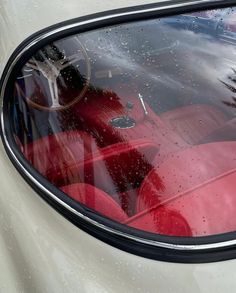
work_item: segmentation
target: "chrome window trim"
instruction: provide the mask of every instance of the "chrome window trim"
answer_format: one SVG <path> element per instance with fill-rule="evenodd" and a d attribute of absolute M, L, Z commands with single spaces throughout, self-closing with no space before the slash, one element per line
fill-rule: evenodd
<path fill-rule="evenodd" d="M 88 223 L 103 230 L 115 235 L 120 236 L 124 239 L 129 239 L 137 243 L 144 244 L 151 246 L 179 251 L 198 251 L 213 250 L 221 248 L 228 248 L 236 245 L 236 239 L 206 244 L 198 244 L 194 245 L 190 244 L 175 244 L 147 239 L 129 234 L 112 228 L 98 222 L 79 212 L 64 202 L 33 177 L 31 173 L 22 165 L 12 149 L 9 142 L 5 131 L 3 107 L 5 92 L 9 78 L 15 66 L 23 54 L 33 47 L 41 41 L 61 32 L 86 25 L 106 20 L 115 20 L 120 17 L 129 16 L 151 12 L 156 12 L 168 9 L 180 8 L 188 5 L 209 4 L 213 3 L 217 6 L 218 3 L 222 3 L 222 0 L 198 0 L 194 1 L 188 1 L 181 3 L 172 3 L 158 7 L 153 7 L 149 8 L 117 13 L 99 17 L 92 18 L 88 20 L 80 21 L 71 24 L 63 25 L 57 28 L 54 28 L 47 32 L 41 34 L 35 38 L 22 49 L 11 63 L 7 72 L 3 80 L 0 94 L 1 102 L 1 119 L 2 137 L 8 150 L 16 164 L 18 165 L 23 172 L 38 188 L 52 199 L 75 215 L 84 220 Z M 236 5 L 236 1 L 231 3 Z"/>

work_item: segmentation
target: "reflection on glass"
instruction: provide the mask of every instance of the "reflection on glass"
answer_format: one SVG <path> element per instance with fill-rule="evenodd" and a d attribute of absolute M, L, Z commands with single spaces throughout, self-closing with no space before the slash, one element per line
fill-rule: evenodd
<path fill-rule="evenodd" d="M 16 142 L 26 158 L 35 169 L 70 197 L 109 218 L 135 228 L 159 234 L 179 236 L 202 236 L 223 233 L 236 230 L 236 200 L 234 183 L 236 179 L 236 122 L 235 118 L 236 84 L 235 72 L 236 68 L 236 16 L 234 8 L 229 8 L 137 22 L 104 28 L 65 38 L 48 45 L 31 57 L 19 73 L 15 82 L 14 101 L 12 108 L 12 125 Z"/>

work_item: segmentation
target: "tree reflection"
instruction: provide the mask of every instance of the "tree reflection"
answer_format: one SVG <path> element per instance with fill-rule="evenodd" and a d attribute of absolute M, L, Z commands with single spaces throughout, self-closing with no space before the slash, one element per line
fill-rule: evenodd
<path fill-rule="evenodd" d="M 234 94 L 236 93 L 236 70 L 233 68 L 231 68 L 233 72 L 233 75 L 229 75 L 228 78 L 229 81 L 230 79 L 230 82 L 226 82 L 222 80 L 219 81 L 229 90 Z M 232 101 L 227 101 L 223 100 L 222 103 L 227 106 L 234 108 L 236 108 L 236 97 L 234 96 L 231 97 Z M 233 84 L 233 85 L 230 83 L 231 81 Z"/>

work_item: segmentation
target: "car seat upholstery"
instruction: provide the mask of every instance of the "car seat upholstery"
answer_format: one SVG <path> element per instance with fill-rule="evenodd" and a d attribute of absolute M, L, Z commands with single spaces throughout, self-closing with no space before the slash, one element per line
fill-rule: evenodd
<path fill-rule="evenodd" d="M 168 111 L 160 115 L 160 119 L 173 131 L 179 135 L 184 141 L 191 145 L 197 144 L 201 140 L 213 132 L 217 129 L 224 125 L 227 120 L 224 113 L 211 106 L 199 104 L 200 105 L 191 105 L 178 108 L 171 111 Z"/>
<path fill-rule="evenodd" d="M 48 179 L 51 183 L 57 183 L 57 178 L 61 177 L 65 178 L 69 178 L 72 180 L 71 176 L 75 176 L 72 181 L 79 182 L 78 174 L 66 174 L 67 170 L 67 166 L 71 166 L 76 162 L 83 160 L 88 154 L 92 152 L 96 152 L 98 148 L 95 141 L 92 136 L 82 131 L 69 131 L 65 132 L 60 132 L 53 135 L 46 136 L 35 141 L 29 144 L 25 144 L 23 147 L 23 152 L 28 161 L 33 165 L 36 170 Z"/>
<path fill-rule="evenodd" d="M 128 219 L 128 217 L 126 214 L 114 199 L 109 195 L 103 191 L 91 185 L 83 183 L 76 183 L 78 184 L 73 184 L 61 187 L 60 189 L 70 197 L 76 201 L 85 205 L 85 206 L 95 210 L 96 211 L 107 217 L 117 221 L 122 222 Z"/>
<path fill-rule="evenodd" d="M 30 144 L 24 145 L 23 150 L 24 155 L 33 166 L 37 170 L 51 182 L 57 186 L 61 186 L 81 182 L 91 184 L 108 192 L 121 192 L 137 185 L 145 177 L 152 167 L 152 162 L 159 149 L 157 145 L 147 140 L 132 140 L 128 142 L 122 142 L 102 148 L 98 147 L 94 138 L 88 134 L 82 131 L 69 131 L 67 132 L 59 133 L 39 139 Z"/>
<path fill-rule="evenodd" d="M 131 219 L 130 225 L 136 227 L 146 230 L 171 235 L 184 236 L 214 234 L 235 230 L 236 226 L 235 216 L 236 210 L 235 183 L 236 181 L 236 142 L 218 142 L 195 146 L 177 153 L 160 165 L 156 165 L 144 180 L 140 188 L 137 203 L 136 215 L 133 220 Z M 168 219 L 160 219 L 160 217 L 166 217 L 175 213 L 174 221 L 179 224 L 174 225 L 176 229 L 174 233 L 170 226 Z"/>
<path fill-rule="evenodd" d="M 220 127 L 211 133 L 207 136 L 202 139 L 199 143 L 208 143 L 212 141 L 231 141 L 236 140 L 236 130 L 235 132 L 236 126 L 236 118 L 233 118 L 228 121 Z"/>
<path fill-rule="evenodd" d="M 71 165 L 67 164 L 64 168 L 64 173 L 57 174 L 54 183 L 60 186 L 78 182 L 78 176 L 80 181 L 93 185 L 109 193 L 114 193 L 126 190 L 135 187 L 139 184 L 152 168 L 151 162 L 152 162 L 158 151 L 158 147 L 154 144 L 145 140 L 133 140 L 135 141 L 123 142 L 98 149 L 98 151 L 90 154 L 82 160 L 74 161 Z M 65 174 L 71 174 L 68 178 Z"/>

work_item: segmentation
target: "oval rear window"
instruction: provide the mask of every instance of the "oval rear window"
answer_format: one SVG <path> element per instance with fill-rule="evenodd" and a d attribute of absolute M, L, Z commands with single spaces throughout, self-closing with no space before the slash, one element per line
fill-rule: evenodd
<path fill-rule="evenodd" d="M 235 11 L 230 8 L 202 13 L 197 13 L 135 22 L 113 26 L 63 38 L 40 49 L 30 58 L 19 72 L 14 84 L 14 97 L 11 103 L 11 125 L 17 145 L 27 160 L 42 176 L 72 199 L 107 218 L 136 229 L 161 235 L 194 237 L 220 234 L 236 230 L 236 197 L 235 193 L 236 171 L 236 59 L 235 44 L 236 40 Z"/>

